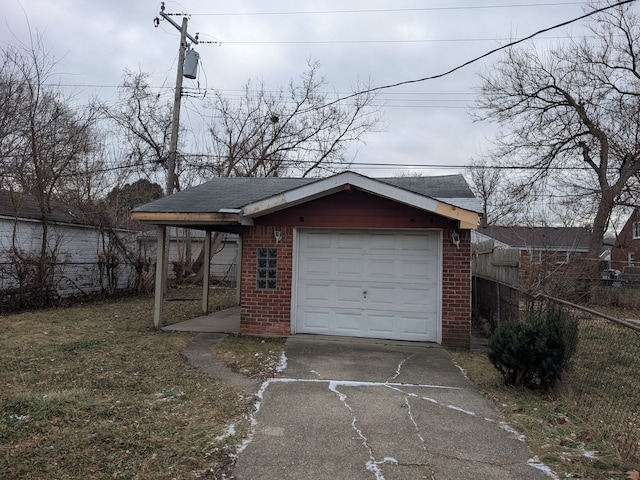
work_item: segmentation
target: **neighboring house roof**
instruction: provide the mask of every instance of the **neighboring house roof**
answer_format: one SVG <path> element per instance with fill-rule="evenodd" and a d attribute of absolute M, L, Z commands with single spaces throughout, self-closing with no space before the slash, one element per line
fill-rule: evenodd
<path fill-rule="evenodd" d="M 475 228 L 481 207 L 462 175 L 454 175 L 431 177 L 372 178 L 351 172 L 345 172 L 326 178 L 228 177 L 214 179 L 201 185 L 149 203 L 133 210 L 133 218 L 151 223 L 166 224 L 201 225 L 239 222 L 244 225 L 252 224 L 251 219 L 340 191 L 351 186 L 366 192 L 459 220 L 470 228 Z"/>
<path fill-rule="evenodd" d="M 12 192 L 5 190 L 0 190 L 0 217 L 27 219 L 41 221 L 42 216 L 37 197 L 28 194 Z M 95 223 L 80 209 L 74 206 L 55 201 L 50 201 L 51 212 L 49 214 L 48 218 L 50 222 L 83 225 L 94 225 Z"/>
<path fill-rule="evenodd" d="M 526 249 L 588 251 L 591 238 L 591 233 L 586 227 L 532 227 L 512 226 L 508 227 L 492 225 L 478 227 L 478 233 L 494 239 L 502 243 L 515 248 Z"/>

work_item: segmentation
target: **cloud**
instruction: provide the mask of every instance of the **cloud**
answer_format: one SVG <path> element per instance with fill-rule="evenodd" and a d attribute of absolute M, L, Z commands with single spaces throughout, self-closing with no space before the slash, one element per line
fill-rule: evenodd
<path fill-rule="evenodd" d="M 201 57 L 201 74 L 197 81 L 186 83 L 189 87 L 220 89 L 225 92 L 242 89 L 247 80 L 261 78 L 273 89 L 299 77 L 306 67 L 307 58 L 314 58 L 320 62 L 330 90 L 347 94 L 359 82 L 370 81 L 377 86 L 438 74 L 494 48 L 517 34 L 521 36 L 582 14 L 582 6 L 571 2 L 554 5 L 542 0 L 512 1 L 500 8 L 487 1 L 459 3 L 444 2 L 442 6 L 410 10 L 379 0 L 363 3 L 346 0 L 339 3 L 326 1 L 310 2 L 245 0 L 238 2 L 208 2 L 182 0 L 166 2 L 166 12 L 189 13 L 189 33 L 199 33 L 202 41 L 220 41 L 222 46 L 204 43 L 196 47 Z M 165 20 L 155 29 L 151 20 L 159 13 L 160 1 L 4 0 L 0 9 L 6 28 L 0 28 L 0 42 L 5 44 L 28 40 L 28 26 L 43 33 L 45 42 L 59 60 L 60 83 L 74 85 L 102 85 L 98 88 L 84 87 L 90 92 L 111 99 L 125 68 L 152 73 L 152 84 L 173 86 L 180 33 Z M 490 131 L 489 127 L 471 122 L 465 107 L 473 100 L 473 88 L 478 84 L 477 71 L 483 67 L 489 68 L 493 58 L 441 79 L 380 92 L 379 100 L 384 103 L 386 131 L 369 135 L 367 144 L 357 146 L 358 161 L 369 163 L 422 165 L 444 163 L 461 169 L 478 151 L 487 148 L 485 137 Z M 362 171 L 369 174 L 398 172 L 392 164 L 386 172 L 380 168 Z M 316 13 L 275 14 L 279 12 L 299 12 L 304 10 Z M 190 100 L 191 108 L 197 108 L 196 100 Z M 261 15 L 236 15 L 243 12 Z M 553 33 L 563 36 L 564 30 Z"/>

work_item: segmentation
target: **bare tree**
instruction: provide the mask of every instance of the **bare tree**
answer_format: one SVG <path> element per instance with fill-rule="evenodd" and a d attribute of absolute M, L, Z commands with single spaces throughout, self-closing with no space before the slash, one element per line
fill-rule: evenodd
<path fill-rule="evenodd" d="M 521 216 L 522 212 L 522 204 L 513 201 L 514 195 L 511 190 L 511 186 L 505 176 L 503 171 L 490 165 L 486 159 L 481 158 L 472 161 L 466 170 L 466 174 L 470 181 L 471 188 L 478 199 L 481 201 L 483 209 L 483 224 L 498 224 L 504 226 L 516 224 Z"/>
<path fill-rule="evenodd" d="M 309 62 L 308 69 L 302 76 L 300 85 L 291 82 L 286 90 L 268 91 L 261 81 L 255 87 L 250 81 L 245 87 L 244 96 L 237 100 L 231 100 L 218 93 L 211 106 L 214 120 L 210 128 L 213 143 L 212 154 L 199 162 L 199 168 L 207 176 L 279 176 L 295 173 L 305 176 L 318 171 L 343 169 L 345 165 L 345 153 L 349 145 L 363 140 L 365 134 L 373 130 L 379 124 L 380 116 L 373 102 L 374 94 L 364 94 L 353 97 L 350 103 L 333 101 L 332 96 L 323 90 L 326 85 L 326 80 L 318 75 L 319 63 Z"/>
<path fill-rule="evenodd" d="M 118 142 L 117 153 L 122 156 L 120 163 L 125 172 L 134 172 L 139 176 L 153 181 L 155 172 L 159 169 L 166 169 L 168 156 L 172 117 L 172 110 L 171 103 L 163 97 L 148 84 L 149 77 L 147 73 L 125 70 L 123 80 L 119 90 L 117 102 L 113 105 L 97 102 L 97 108 L 106 118 L 112 122 L 114 137 L 123 140 Z M 176 191 L 181 189 L 177 178 Z"/>
<path fill-rule="evenodd" d="M 86 160 L 95 147 L 93 127 L 95 118 L 91 110 L 85 110 L 72 104 L 53 83 L 56 63 L 45 48 L 41 37 L 35 36 L 29 45 L 10 45 L 2 49 L 3 64 L 0 70 L 0 93 L 3 101 L 0 110 L 0 153 L 2 157 L 1 184 L 3 188 L 32 195 L 37 199 L 42 228 L 40 252 L 36 262 L 35 289 L 45 289 L 50 281 L 52 259 L 55 255 L 57 241 L 49 236 L 49 220 L 52 210 L 52 201 L 63 197 L 76 175 L 85 174 Z M 34 263 L 14 240 L 14 255 L 25 262 Z"/>
<path fill-rule="evenodd" d="M 637 183 L 640 164 L 640 21 L 630 6 L 619 6 L 597 15 L 590 25 L 592 35 L 571 41 L 552 50 L 540 52 L 534 47 L 507 50 L 504 57 L 483 74 L 477 113 L 478 118 L 498 123 L 503 130 L 492 156 L 500 166 L 518 167 L 519 201 L 527 201 L 531 194 L 562 192 L 570 202 L 589 200 L 592 204 L 593 234 L 588 256 L 596 259 L 614 207 L 637 198 Z"/>
<path fill-rule="evenodd" d="M 16 124 L 23 120 L 21 108 L 27 95 L 26 86 L 22 83 L 20 70 L 16 67 L 15 60 L 21 54 L 14 46 L 8 46 L 0 51 L 1 56 L 0 61 L 0 157 L 4 160 L 0 165 L 0 187 L 7 189 L 10 185 L 6 182 L 11 179 L 6 159 L 12 158 L 16 153 L 20 140 L 20 136 L 16 130 Z"/>

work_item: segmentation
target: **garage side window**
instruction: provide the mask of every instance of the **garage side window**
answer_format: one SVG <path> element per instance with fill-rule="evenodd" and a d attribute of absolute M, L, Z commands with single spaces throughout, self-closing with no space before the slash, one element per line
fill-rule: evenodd
<path fill-rule="evenodd" d="M 277 266 L 277 248 L 257 248 L 257 289 L 266 290 L 276 290 Z"/>

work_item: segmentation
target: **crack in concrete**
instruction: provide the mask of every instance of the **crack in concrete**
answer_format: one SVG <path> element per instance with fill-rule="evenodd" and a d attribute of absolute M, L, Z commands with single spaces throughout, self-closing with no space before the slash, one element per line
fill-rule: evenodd
<path fill-rule="evenodd" d="M 380 465 L 386 463 L 393 463 L 397 464 L 397 460 L 390 457 L 386 457 L 381 461 L 376 460 L 373 450 L 369 444 L 367 438 L 357 426 L 357 418 L 352 407 L 346 402 L 347 395 L 341 392 L 337 389 L 337 385 L 343 383 L 330 381 L 329 386 L 329 390 L 335 393 L 344 406 L 348 409 L 352 417 L 351 425 L 353 429 L 360 438 L 364 447 L 365 447 L 369 454 L 369 460 L 365 464 L 366 469 L 374 474 L 377 480 L 386 480 L 379 466 Z"/>
<path fill-rule="evenodd" d="M 405 395 L 405 403 L 407 406 L 408 415 L 411 422 L 414 426 L 417 435 L 421 442 L 422 448 L 425 453 L 429 453 L 428 451 L 426 442 L 424 438 L 421 433 L 420 428 L 413 416 L 410 400 L 408 395 Z M 435 472 L 432 467 L 428 462 L 422 466 L 425 468 L 429 468 L 431 476 L 431 480 L 435 480 Z"/>
<path fill-rule="evenodd" d="M 400 393 L 404 394 L 405 402 L 407 406 L 409 419 L 413 424 L 419 439 L 421 440 L 424 451 L 430 454 L 453 460 L 463 461 L 474 464 L 474 463 L 500 467 L 510 465 L 514 465 L 517 463 L 505 463 L 486 461 L 433 451 L 429 449 L 427 444 L 419 429 L 419 427 L 413 416 L 409 399 L 413 398 L 430 402 L 443 407 L 449 408 L 464 414 L 478 417 L 475 413 L 453 405 L 445 405 L 432 398 L 424 397 L 414 393 L 405 391 L 395 385 L 389 384 L 383 384 L 387 387 Z M 528 461 L 529 466 L 543 471 L 549 475 L 553 472 L 535 457 Z M 425 464 L 415 464 L 417 466 L 428 466 L 431 470 L 431 479 L 435 480 L 435 473 L 429 463 Z M 507 430 L 504 426 L 502 421 L 499 426 L 504 429 L 510 432 L 517 432 L 513 429 Z M 483 418 L 489 423 L 497 424 L 494 420 L 487 418 Z M 398 465 L 405 466 L 412 466 L 413 464 L 398 463 Z"/>
<path fill-rule="evenodd" d="M 402 367 L 405 363 L 418 354 L 418 352 L 417 352 L 413 354 L 400 361 L 398 365 L 394 376 L 387 379 L 385 383 L 387 383 L 397 379 L 399 376 L 401 372 Z"/>

